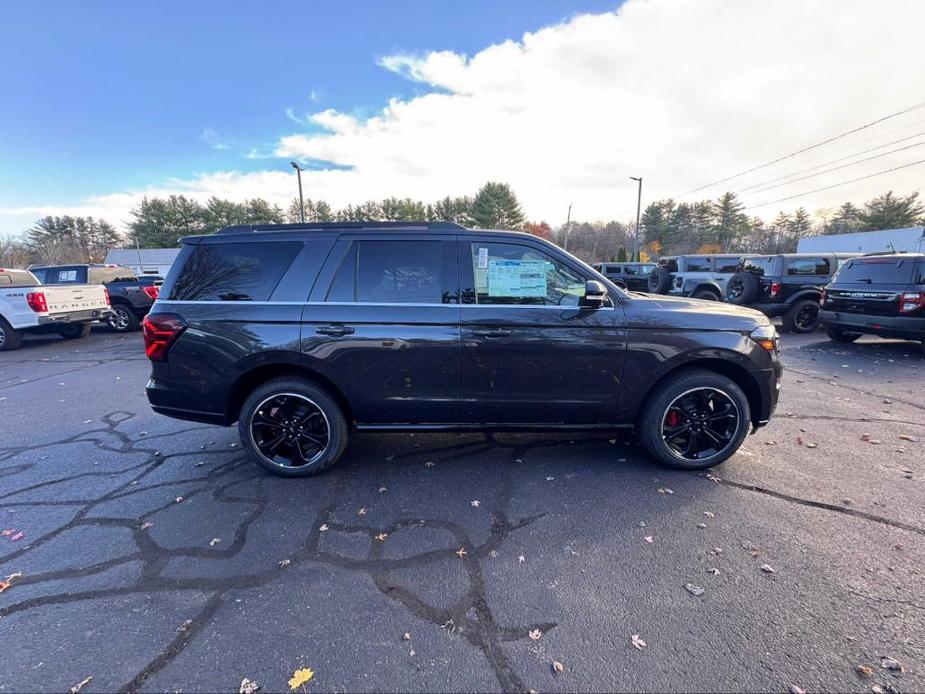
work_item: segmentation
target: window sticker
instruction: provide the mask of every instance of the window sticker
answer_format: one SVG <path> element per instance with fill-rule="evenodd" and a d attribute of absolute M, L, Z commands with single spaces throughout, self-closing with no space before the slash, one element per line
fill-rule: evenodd
<path fill-rule="evenodd" d="M 487 279 L 488 297 L 545 297 L 547 292 L 546 281 L 546 261 L 504 260 L 494 259 L 489 261 L 487 270 Z"/>
<path fill-rule="evenodd" d="M 488 266 L 488 248 L 478 248 L 478 269 L 486 269 Z"/>

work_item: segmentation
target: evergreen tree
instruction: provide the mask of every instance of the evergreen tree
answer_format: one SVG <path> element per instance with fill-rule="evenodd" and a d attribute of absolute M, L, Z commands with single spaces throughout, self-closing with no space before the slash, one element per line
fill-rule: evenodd
<path fill-rule="evenodd" d="M 79 263 L 100 262 L 104 259 L 108 249 L 118 244 L 121 240 L 114 227 L 104 220 L 97 220 L 92 217 L 74 217 L 66 215 L 59 217 L 48 216 L 39 220 L 26 233 L 26 244 L 41 261 L 47 263 L 75 262 Z"/>
<path fill-rule="evenodd" d="M 487 182 L 478 192 L 473 202 L 473 215 L 476 226 L 483 229 L 518 229 L 523 225 L 525 218 L 515 194 L 507 184 L 494 182 Z"/>
<path fill-rule="evenodd" d="M 829 224 L 824 227 L 824 234 L 838 234 L 855 232 L 860 230 L 861 224 L 861 210 L 849 201 L 839 207 L 838 211 Z"/>
<path fill-rule="evenodd" d="M 132 243 L 147 248 L 167 248 L 176 246 L 178 237 L 206 233 L 207 229 L 206 208 L 197 202 L 182 195 L 171 195 L 166 199 L 145 197 L 137 208 L 132 211 L 133 220 L 128 224 Z"/>
<path fill-rule="evenodd" d="M 617 256 L 617 262 L 627 262 L 627 252 L 625 247 L 620 246 Z"/>
<path fill-rule="evenodd" d="M 891 190 L 866 202 L 863 210 L 859 216 L 861 222 L 860 231 L 902 228 L 912 226 L 922 219 L 925 209 L 918 199 L 919 192 L 914 192 L 906 196 L 896 196 Z"/>
<path fill-rule="evenodd" d="M 716 241 L 724 252 L 728 252 L 737 246 L 739 240 L 747 233 L 748 221 L 747 216 L 743 213 L 744 207 L 739 201 L 735 193 L 725 192 L 717 201 L 715 207 L 715 229 Z"/>

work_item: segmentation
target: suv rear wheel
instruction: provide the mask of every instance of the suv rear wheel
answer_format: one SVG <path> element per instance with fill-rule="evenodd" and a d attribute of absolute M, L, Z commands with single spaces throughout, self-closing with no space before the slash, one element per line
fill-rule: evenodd
<path fill-rule="evenodd" d="M 0 317 L 0 351 L 18 349 L 22 343 L 22 332 L 11 327 L 9 323 L 4 318 Z"/>
<path fill-rule="evenodd" d="M 856 333 L 846 332 L 837 328 L 831 327 L 826 327 L 826 335 L 832 340 L 843 343 L 852 343 L 861 337 L 861 333 Z"/>
<path fill-rule="evenodd" d="M 238 422 L 239 434 L 243 445 L 262 468 L 283 476 L 298 477 L 314 475 L 328 468 L 338 460 L 346 446 L 348 437 L 347 423 L 339 406 L 326 390 L 309 380 L 300 378 L 280 378 L 271 380 L 254 390 L 243 403 Z"/>
<path fill-rule="evenodd" d="M 818 301 L 814 299 L 804 299 L 794 303 L 790 308 L 782 317 L 782 326 L 785 331 L 801 334 L 805 334 L 810 333 L 817 329 L 819 324 L 818 317 L 820 306 Z"/>
<path fill-rule="evenodd" d="M 638 432 L 642 443 L 651 455 L 664 465 L 682 469 L 705 469 L 723 462 L 735 453 L 747 434 L 751 419 L 748 399 L 737 384 L 723 375 L 710 371 L 698 369 L 683 371 L 669 377 L 655 389 L 648 399 L 641 413 Z"/>

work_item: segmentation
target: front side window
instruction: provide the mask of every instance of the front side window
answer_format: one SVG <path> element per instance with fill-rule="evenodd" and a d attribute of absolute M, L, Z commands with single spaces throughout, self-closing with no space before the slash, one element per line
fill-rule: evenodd
<path fill-rule="evenodd" d="M 787 272 L 788 276 L 827 275 L 830 273 L 830 265 L 828 259 L 824 258 L 801 258 L 797 259 L 793 259 L 789 262 Z"/>
<path fill-rule="evenodd" d="M 302 246 L 300 242 L 230 242 L 197 245 L 189 256 L 171 289 L 167 299 L 189 301 L 267 301 Z"/>
<path fill-rule="evenodd" d="M 442 244 L 438 241 L 359 241 L 356 262 L 356 301 L 375 303 L 442 303 Z"/>
<path fill-rule="evenodd" d="M 577 306 L 584 295 L 586 279 L 561 262 L 533 247 L 514 244 L 490 243 L 471 243 L 471 259 L 475 285 L 475 303 L 484 304 Z"/>

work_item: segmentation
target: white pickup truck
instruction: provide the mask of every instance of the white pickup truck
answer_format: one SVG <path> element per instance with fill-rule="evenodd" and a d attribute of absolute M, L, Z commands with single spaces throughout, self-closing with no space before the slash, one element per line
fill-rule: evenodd
<path fill-rule="evenodd" d="M 111 312 L 109 298 L 105 288 L 100 285 L 42 285 L 30 271 L 0 268 L 0 351 L 17 349 L 21 344 L 24 331 L 35 332 L 56 333 L 67 339 L 86 337 L 93 324 L 107 319 Z"/>

